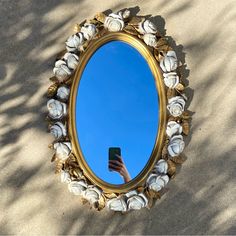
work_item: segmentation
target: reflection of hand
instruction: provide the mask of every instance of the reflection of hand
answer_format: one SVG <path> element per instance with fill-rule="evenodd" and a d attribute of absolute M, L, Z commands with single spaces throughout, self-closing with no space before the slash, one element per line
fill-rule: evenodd
<path fill-rule="evenodd" d="M 124 179 L 125 183 L 129 182 L 131 179 L 128 171 L 125 165 L 121 156 L 117 155 L 116 155 L 118 158 L 118 160 L 109 160 L 109 168 L 119 173 Z"/>

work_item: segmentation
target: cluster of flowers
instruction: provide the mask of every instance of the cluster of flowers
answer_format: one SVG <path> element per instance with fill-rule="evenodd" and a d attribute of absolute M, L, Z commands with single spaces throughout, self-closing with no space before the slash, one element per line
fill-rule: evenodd
<path fill-rule="evenodd" d="M 58 142 L 53 143 L 53 148 L 54 146 L 56 156 L 59 160 L 64 161 L 67 159 L 71 151 L 71 143 L 59 141 L 67 136 L 67 130 L 66 125 L 62 122 L 67 115 L 67 102 L 69 97 L 70 89 L 65 85 L 61 85 L 57 90 L 56 97 L 51 99 L 47 102 L 47 106 L 50 118 L 56 122 L 52 125 L 50 125 L 50 132 Z M 96 26 L 92 24 L 85 23 L 81 29 L 81 31 L 69 37 L 66 42 L 66 47 L 67 51 L 64 56 L 60 59 L 56 61 L 53 71 L 54 74 L 59 81 L 63 83 L 67 79 L 69 78 L 77 67 L 79 62 L 79 52 L 83 49 L 83 45 L 86 40 L 90 40 L 96 35 L 97 31 Z"/>
<path fill-rule="evenodd" d="M 148 199 L 146 195 L 135 190 L 132 190 L 127 193 L 116 198 L 113 198 L 107 201 L 106 205 L 108 209 L 116 211 L 121 211 L 123 212 L 131 210 L 138 210 L 144 207 L 147 207 L 148 203 Z M 102 190 L 94 185 L 88 185 L 83 179 L 79 180 L 73 180 L 68 172 L 61 170 L 61 182 L 68 184 L 69 191 L 75 195 L 79 195 L 87 200 L 92 204 L 97 203 L 102 196 Z M 169 179 L 168 174 L 167 176 L 168 165 L 165 160 L 161 159 L 155 166 L 153 173 L 149 176 L 148 180 L 149 184 L 149 188 L 155 191 L 159 191 L 168 183 Z"/>
<path fill-rule="evenodd" d="M 97 31 L 95 24 L 85 23 L 83 27 L 82 26 L 81 31 L 69 37 L 66 42 L 66 46 L 67 52 L 62 59 L 56 61 L 55 66 L 53 70 L 54 74 L 58 79 L 58 80 L 62 82 L 67 79 L 71 75 L 78 65 L 79 61 L 79 52 L 83 50 L 83 44 L 87 41 L 85 40 L 90 40 L 96 35 Z"/>
<path fill-rule="evenodd" d="M 175 70 L 177 69 L 178 64 L 176 54 L 174 51 L 168 51 L 161 61 L 160 62 L 160 66 L 163 71 L 164 81 L 165 84 L 168 88 L 173 89 L 179 84 L 179 78 Z M 168 147 L 168 152 L 171 157 L 174 157 L 179 155 L 183 150 L 185 145 L 183 140 L 183 136 L 181 135 L 182 131 L 182 126 L 178 123 L 174 121 L 169 121 L 167 125 L 167 128 L 166 133 L 170 140 Z M 185 101 L 183 97 L 181 96 L 176 96 L 169 99 L 168 102 L 167 108 L 169 112 L 173 117 L 177 117 L 181 116 L 184 110 L 185 105 Z"/>
<path fill-rule="evenodd" d="M 51 119 L 55 121 L 55 123 L 48 128 L 50 128 L 50 132 L 54 137 L 57 140 L 59 140 L 66 137 L 67 135 L 67 129 L 65 125 L 62 121 L 63 119 L 67 114 L 67 105 L 66 103 L 69 97 L 70 89 L 64 85 L 61 85 L 57 90 L 56 95 L 56 99 L 52 98 L 53 99 L 48 100 L 47 105 L 48 111 L 48 115 Z M 54 147 L 56 153 L 56 157 L 62 161 L 65 161 L 69 155 L 71 151 L 71 143 L 69 142 L 59 142 L 59 141 L 54 143 L 53 147 Z"/>

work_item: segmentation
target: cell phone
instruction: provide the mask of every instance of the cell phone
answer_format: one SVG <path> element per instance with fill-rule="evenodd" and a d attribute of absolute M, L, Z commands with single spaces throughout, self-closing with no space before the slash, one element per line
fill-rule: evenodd
<path fill-rule="evenodd" d="M 115 155 L 121 156 L 121 149 L 118 147 L 110 147 L 109 150 L 109 161 L 112 160 L 118 160 L 119 162 L 119 158 Z M 109 171 L 112 171 L 113 169 L 109 167 L 109 162 L 108 165 Z"/>

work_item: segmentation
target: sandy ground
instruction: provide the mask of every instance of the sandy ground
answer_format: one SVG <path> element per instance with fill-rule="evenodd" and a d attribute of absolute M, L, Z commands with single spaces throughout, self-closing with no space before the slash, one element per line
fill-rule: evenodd
<path fill-rule="evenodd" d="M 1 186 L 0 209 L 0 234 L 7 234 L 173 234 L 236 234 L 236 173 L 235 169 L 236 139 L 236 130 L 235 126 L 236 108 L 235 104 L 236 96 L 236 0 L 215 1 L 211 0 L 175 0 L 171 1 L 159 0 L 133 1 L 117 0 L 107 1 L 103 0 L 69 1 L 54 0 L 23 0 L 19 1 L 1 0 L 0 5 L 0 128 L 0 163 L 1 169 L 0 182 Z M 49 84 L 48 78 L 52 76 L 52 70 L 55 56 L 64 46 L 64 42 L 71 33 L 74 23 L 90 18 L 97 12 L 111 9 L 115 11 L 126 7 L 136 7 L 132 11 L 155 16 L 153 20 L 158 24 L 160 31 L 168 36 L 180 60 L 187 63 L 185 76 L 189 82 L 188 96 L 191 102 L 188 108 L 193 114 L 192 133 L 186 142 L 187 146 L 184 153 L 188 158 L 175 178 L 168 186 L 168 192 L 150 211 L 146 209 L 125 215 L 117 214 L 106 211 L 96 212 L 83 205 L 77 197 L 70 194 L 65 185 L 61 184 L 58 176 L 54 175 L 54 167 L 50 163 L 52 152 L 46 147 L 53 139 L 46 131 L 47 126 L 45 122 L 46 104 L 45 92 Z"/>

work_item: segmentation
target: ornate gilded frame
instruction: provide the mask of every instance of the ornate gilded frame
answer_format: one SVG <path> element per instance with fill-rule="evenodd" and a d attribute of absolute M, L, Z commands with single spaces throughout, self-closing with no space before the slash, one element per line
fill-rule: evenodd
<path fill-rule="evenodd" d="M 71 94 L 69 104 L 69 133 L 71 137 L 72 147 L 72 151 L 78 159 L 79 164 L 83 170 L 86 177 L 93 183 L 99 187 L 103 189 L 104 192 L 113 193 L 122 193 L 127 192 L 132 189 L 138 186 L 142 186 L 148 174 L 153 168 L 157 159 L 161 153 L 161 146 L 163 142 L 165 131 L 166 130 L 162 128 L 166 126 L 166 102 L 165 89 L 164 85 L 162 81 L 162 74 L 160 70 L 154 57 L 145 44 L 139 39 L 133 36 L 126 33 L 119 32 L 111 33 L 109 32 L 99 38 L 91 44 L 86 52 L 85 52 L 78 65 L 78 69 L 75 74 L 71 88 Z M 79 146 L 78 137 L 76 130 L 75 117 L 75 110 L 76 94 L 83 71 L 88 61 L 92 55 L 98 48 L 106 43 L 115 40 L 126 42 L 138 50 L 147 61 L 155 79 L 156 87 L 158 91 L 159 97 L 159 128 L 158 133 L 153 150 L 152 154 L 147 164 L 139 175 L 128 183 L 127 184 L 117 185 L 110 184 L 99 179 L 91 170 L 87 164 L 81 150 Z"/>
<path fill-rule="evenodd" d="M 180 155 L 184 147 L 184 143 L 182 133 L 186 136 L 189 132 L 189 114 L 184 110 L 186 97 L 183 93 L 184 87 L 178 68 L 179 66 L 175 52 L 169 45 L 165 37 L 161 36 L 153 23 L 144 17 L 131 16 L 129 10 L 121 11 L 116 14 L 112 13 L 107 16 L 103 13 L 99 13 L 92 19 L 75 26 L 75 34 L 69 37 L 66 43 L 67 53 L 65 50 L 60 54 L 53 71 L 55 76 L 50 79 L 54 83 L 49 87 L 47 95 L 49 98 L 47 105 L 49 113 L 47 117 L 49 124 L 49 130 L 55 138 L 55 141 L 49 146 L 55 150 L 52 160 L 56 162 L 56 173 L 61 173 L 61 181 L 68 184 L 69 191 L 82 197 L 83 203 L 87 202 L 93 205 L 97 210 L 102 210 L 106 205 L 108 209 L 121 212 L 140 209 L 144 207 L 150 208 L 155 198 L 160 198 L 163 191 L 164 187 L 175 174 L 177 165 L 182 163 L 183 159 Z M 145 167 L 139 175 L 128 183 L 121 185 L 112 185 L 105 182 L 98 178 L 91 170 L 88 166 L 82 154 L 77 138 L 75 122 L 75 102 L 77 90 L 82 73 L 88 61 L 94 52 L 101 46 L 108 42 L 115 40 L 124 41 L 138 50 L 146 60 L 154 76 L 157 90 L 159 95 L 159 113 L 160 115 L 158 133 L 152 154 L 148 162 Z"/>

